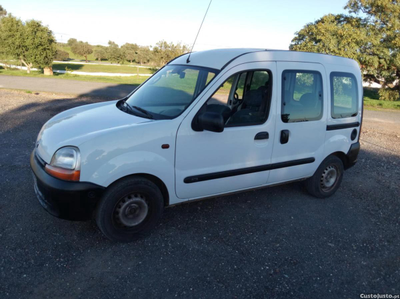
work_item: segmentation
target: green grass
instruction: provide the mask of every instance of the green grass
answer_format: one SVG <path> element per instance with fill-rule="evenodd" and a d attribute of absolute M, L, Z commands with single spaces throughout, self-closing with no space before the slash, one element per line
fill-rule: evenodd
<path fill-rule="evenodd" d="M 367 109 L 370 108 L 393 109 L 391 110 L 400 110 L 400 101 L 389 101 L 377 100 L 366 97 L 364 97 L 364 105 Z"/>
<path fill-rule="evenodd" d="M 389 101 L 379 100 L 379 98 L 378 89 L 366 88 L 364 88 L 364 106 L 368 109 L 385 109 L 400 110 L 400 100 L 394 101 Z"/>
<path fill-rule="evenodd" d="M 33 71 L 29 74 L 22 70 L 6 70 L 0 66 L 0 75 L 8 75 L 17 76 L 34 77 L 51 78 L 72 80 L 94 82 L 110 83 L 121 84 L 133 84 L 135 85 L 143 83 L 148 77 L 135 76 L 131 77 L 112 76 L 112 77 L 89 76 L 85 76 L 68 74 L 60 74 L 54 73 L 54 76 L 44 76 L 41 72 L 37 71 Z"/>
<path fill-rule="evenodd" d="M 139 71 L 139 74 L 153 74 L 155 71 L 155 69 L 141 68 L 132 67 L 128 66 L 108 65 L 100 65 L 80 64 L 58 63 L 53 63 L 53 70 L 66 70 L 67 67 L 70 71 L 93 72 L 119 73 L 135 74 Z"/>

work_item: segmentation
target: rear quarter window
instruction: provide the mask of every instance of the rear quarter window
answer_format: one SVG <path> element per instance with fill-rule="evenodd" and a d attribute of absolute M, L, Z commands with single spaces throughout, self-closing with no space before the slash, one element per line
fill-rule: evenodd
<path fill-rule="evenodd" d="M 285 70 L 282 74 L 282 95 L 281 118 L 283 122 L 287 123 L 294 122 L 313 121 L 321 119 L 323 111 L 323 96 L 322 77 L 320 73 L 316 71 L 304 70 Z"/>
<path fill-rule="evenodd" d="M 356 116 L 358 111 L 358 94 L 357 81 L 354 75 L 350 73 L 337 72 L 333 72 L 330 74 L 331 94 L 331 116 L 335 119 L 340 118 L 344 118 Z"/>

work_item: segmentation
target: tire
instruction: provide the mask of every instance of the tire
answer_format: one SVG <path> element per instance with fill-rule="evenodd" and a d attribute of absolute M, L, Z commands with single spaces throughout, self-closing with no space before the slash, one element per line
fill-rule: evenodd
<path fill-rule="evenodd" d="M 336 191 L 339 187 L 342 181 L 344 169 L 343 163 L 340 158 L 332 155 L 326 158 L 320 165 L 312 177 L 311 177 L 305 181 L 305 186 L 308 192 L 312 195 L 318 198 L 326 198 L 332 196 Z"/>
<path fill-rule="evenodd" d="M 120 181 L 110 186 L 103 195 L 96 208 L 95 215 L 95 220 L 98 227 L 103 234 L 110 240 L 120 242 L 130 242 L 146 235 L 153 229 L 162 215 L 164 207 L 164 202 L 162 194 L 158 187 L 152 182 L 141 177 L 132 177 Z"/>

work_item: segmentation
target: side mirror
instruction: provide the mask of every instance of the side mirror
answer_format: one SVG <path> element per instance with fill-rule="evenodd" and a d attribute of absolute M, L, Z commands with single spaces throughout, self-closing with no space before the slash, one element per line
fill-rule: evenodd
<path fill-rule="evenodd" d="M 204 130 L 215 132 L 223 132 L 224 128 L 224 120 L 222 115 L 218 113 L 212 112 L 206 112 L 198 115 L 198 124 L 201 129 Z"/>

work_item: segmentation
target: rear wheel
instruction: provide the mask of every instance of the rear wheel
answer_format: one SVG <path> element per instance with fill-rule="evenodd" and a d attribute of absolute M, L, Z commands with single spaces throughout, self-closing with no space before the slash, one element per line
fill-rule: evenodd
<path fill-rule="evenodd" d="M 305 185 L 308 192 L 312 195 L 319 198 L 325 198 L 330 196 L 334 194 L 339 187 L 341 183 L 343 176 L 344 169 L 343 162 L 338 157 L 334 156 L 329 156 L 323 161 L 313 176 L 305 181 Z"/>
<path fill-rule="evenodd" d="M 111 240 L 122 242 L 130 242 L 149 233 L 161 217 L 164 205 L 163 196 L 157 186 L 152 182 L 139 176 L 125 179 L 110 186 L 101 199 L 96 209 L 95 216 L 96 224 L 105 236 Z"/>

